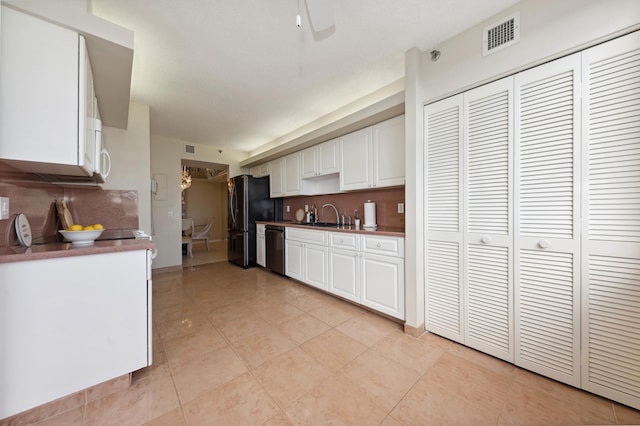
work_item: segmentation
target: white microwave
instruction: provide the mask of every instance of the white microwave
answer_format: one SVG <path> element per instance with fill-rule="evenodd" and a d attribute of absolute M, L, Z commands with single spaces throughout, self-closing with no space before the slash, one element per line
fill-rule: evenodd
<path fill-rule="evenodd" d="M 102 135 L 102 123 L 100 119 L 96 119 L 95 134 L 95 168 L 94 175 L 99 182 L 104 182 L 110 173 L 111 167 L 111 158 L 105 146 Z"/>

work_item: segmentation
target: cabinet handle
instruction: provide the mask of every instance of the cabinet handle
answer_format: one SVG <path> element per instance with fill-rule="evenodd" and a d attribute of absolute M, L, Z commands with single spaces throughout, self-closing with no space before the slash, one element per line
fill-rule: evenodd
<path fill-rule="evenodd" d="M 547 240 L 541 240 L 538 244 L 539 248 L 546 249 L 550 247 L 551 245 L 551 243 Z"/>
<path fill-rule="evenodd" d="M 482 236 L 480 240 L 482 242 L 480 243 L 486 244 L 490 243 L 491 239 L 489 236 Z"/>

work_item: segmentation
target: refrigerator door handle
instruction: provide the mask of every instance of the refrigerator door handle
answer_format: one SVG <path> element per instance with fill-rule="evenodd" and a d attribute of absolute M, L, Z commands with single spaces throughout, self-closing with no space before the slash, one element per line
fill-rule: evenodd
<path fill-rule="evenodd" d="M 235 226 L 236 221 L 237 207 L 237 198 L 235 182 L 232 181 L 232 184 L 230 200 L 230 210 L 232 222 Z"/>

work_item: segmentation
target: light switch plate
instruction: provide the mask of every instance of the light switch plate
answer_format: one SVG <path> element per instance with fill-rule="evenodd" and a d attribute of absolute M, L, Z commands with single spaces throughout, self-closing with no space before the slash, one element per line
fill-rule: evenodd
<path fill-rule="evenodd" d="M 404 212 L 404 203 L 398 203 L 397 206 L 397 211 L 399 214 L 403 214 Z"/>
<path fill-rule="evenodd" d="M 7 197 L 0 197 L 0 220 L 4 220 L 9 219 L 9 213 L 10 199 Z"/>

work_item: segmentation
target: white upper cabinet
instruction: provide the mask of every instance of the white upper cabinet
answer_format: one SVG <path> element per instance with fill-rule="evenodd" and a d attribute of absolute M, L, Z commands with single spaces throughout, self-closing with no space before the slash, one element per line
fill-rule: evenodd
<path fill-rule="evenodd" d="M 373 126 L 373 187 L 399 186 L 405 184 L 405 143 L 404 114 Z"/>
<path fill-rule="evenodd" d="M 340 190 L 344 191 L 358 189 L 369 188 L 373 179 L 372 176 L 372 164 L 373 160 L 372 149 L 372 131 L 371 126 L 343 136 L 339 138 L 340 144 Z"/>
<path fill-rule="evenodd" d="M 340 137 L 340 191 L 346 191 L 353 189 L 357 189 L 370 188 L 373 180 L 373 158 L 371 141 L 372 137 L 371 127 L 365 127 L 365 128 L 349 134 Z"/>
<path fill-rule="evenodd" d="M 75 32 L 4 6 L 2 12 L 2 57 L 0 80 L 0 158 L 21 170 L 36 173 L 81 176 L 91 176 L 95 170 L 95 121 L 93 80 L 84 39 Z"/>
<path fill-rule="evenodd" d="M 300 194 L 302 189 L 302 180 L 300 170 L 300 153 L 299 152 L 285 156 L 283 160 L 284 176 L 284 195 L 288 196 Z"/>
<path fill-rule="evenodd" d="M 270 162 L 270 197 L 273 198 L 283 197 L 285 195 L 284 186 L 284 158 L 280 158 Z"/>
<path fill-rule="evenodd" d="M 300 172 L 300 153 L 297 152 L 281 158 L 271 161 L 270 166 L 270 194 L 271 198 L 298 195 L 302 192 L 302 180 Z"/>
<path fill-rule="evenodd" d="M 334 139 L 301 151 L 301 160 L 302 178 L 310 178 L 339 172 L 339 162 L 338 139 Z"/>
<path fill-rule="evenodd" d="M 404 114 L 391 119 L 346 135 L 339 138 L 340 144 L 340 191 L 381 187 L 404 185 L 405 181 L 404 158 Z"/>

